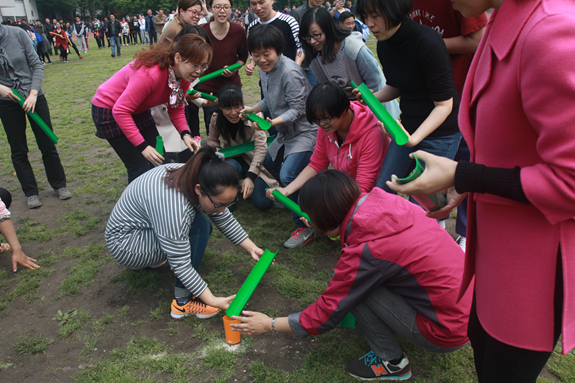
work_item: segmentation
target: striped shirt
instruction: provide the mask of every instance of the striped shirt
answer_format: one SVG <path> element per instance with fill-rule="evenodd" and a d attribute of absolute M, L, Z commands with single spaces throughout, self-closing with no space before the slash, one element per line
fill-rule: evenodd
<path fill-rule="evenodd" d="M 190 227 L 197 214 L 201 214 L 201 207 L 192 205 L 184 195 L 172 188 L 168 188 L 163 179 L 166 174 L 166 167 L 180 167 L 184 164 L 169 164 L 156 167 L 140 176 L 128 185 L 112 211 L 105 232 L 105 238 L 110 254 L 121 264 L 130 268 L 139 269 L 167 260 L 176 277 L 181 281 L 188 291 L 197 297 L 208 287 L 191 264 L 191 252 L 189 240 Z M 208 216 L 219 230 L 236 246 L 248 237 L 246 233 L 227 208 L 224 213 L 208 214 Z"/>
<path fill-rule="evenodd" d="M 263 22 L 259 18 L 255 20 L 248 26 L 247 31 L 248 36 L 251 28 L 258 24 L 269 24 L 273 25 L 279 29 L 284 37 L 284 49 L 282 53 L 287 57 L 295 61 L 296 56 L 298 52 L 303 51 L 299 37 L 299 25 L 295 19 L 292 16 L 284 14 L 280 12 L 276 12 L 276 15 L 271 19 L 269 21 Z"/>

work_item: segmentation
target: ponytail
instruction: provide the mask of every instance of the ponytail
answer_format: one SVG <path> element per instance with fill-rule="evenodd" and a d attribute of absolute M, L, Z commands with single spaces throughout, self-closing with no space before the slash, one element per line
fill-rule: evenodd
<path fill-rule="evenodd" d="M 195 189 L 195 185 L 199 184 L 202 190 L 202 194 L 205 193 L 209 196 L 219 195 L 226 187 L 237 187 L 240 181 L 238 173 L 234 166 L 225 161 L 223 154 L 217 152 L 215 148 L 210 146 L 202 147 L 184 166 L 177 168 L 166 168 L 167 175 L 164 177 L 164 181 L 169 188 L 173 188 L 185 195 L 190 202 L 196 206 L 199 202 Z"/>

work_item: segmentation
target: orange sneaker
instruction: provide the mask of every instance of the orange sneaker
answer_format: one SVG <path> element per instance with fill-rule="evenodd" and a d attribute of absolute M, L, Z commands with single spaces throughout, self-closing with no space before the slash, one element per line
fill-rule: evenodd
<path fill-rule="evenodd" d="M 179 319 L 183 317 L 191 314 L 195 314 L 198 318 L 203 319 L 211 318 L 217 314 L 220 310 L 220 309 L 207 305 L 201 301 L 196 298 L 191 300 L 187 303 L 181 306 L 177 302 L 174 298 L 171 305 L 171 316 L 175 319 Z"/>

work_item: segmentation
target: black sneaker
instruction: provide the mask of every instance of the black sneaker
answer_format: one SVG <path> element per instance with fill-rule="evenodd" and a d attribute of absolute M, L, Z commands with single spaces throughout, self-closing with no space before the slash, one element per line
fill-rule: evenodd
<path fill-rule="evenodd" d="M 404 353 L 403 358 L 399 364 L 395 365 L 387 361 L 381 360 L 372 350 L 370 352 L 357 360 L 353 360 L 347 363 L 346 368 L 347 372 L 354 377 L 363 380 L 408 380 L 411 376 L 411 371 L 408 359 Z"/>

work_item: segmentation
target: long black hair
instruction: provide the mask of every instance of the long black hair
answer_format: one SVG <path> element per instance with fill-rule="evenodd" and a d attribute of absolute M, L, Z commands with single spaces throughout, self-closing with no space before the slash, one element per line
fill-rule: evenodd
<path fill-rule="evenodd" d="M 237 187 L 240 181 L 238 172 L 233 165 L 225 161 L 222 154 L 218 153 L 214 147 L 208 146 L 204 146 L 182 166 L 177 168 L 166 168 L 167 175 L 164 177 L 164 181 L 169 188 L 173 188 L 185 195 L 190 202 L 196 206 L 199 202 L 195 189 L 195 185 L 199 184 L 202 192 L 209 196 L 214 196 L 219 194 L 229 187 Z"/>
<path fill-rule="evenodd" d="M 318 7 L 314 7 L 305 12 L 301 20 L 299 36 L 305 54 L 304 65 L 306 68 L 319 53 L 303 38 L 308 35 L 312 23 L 317 23 L 325 36 L 325 42 L 321 54 L 324 63 L 330 63 L 334 61 L 336 57 L 334 50 L 335 43 L 342 41 L 352 33 L 339 27 L 334 21 L 332 16 L 326 9 Z"/>
<path fill-rule="evenodd" d="M 244 121 L 240 120 L 239 122 L 235 123 L 230 122 L 223 114 L 221 109 L 217 111 L 218 115 L 216 126 L 218 132 L 228 143 L 236 137 L 231 137 L 230 129 L 237 130 L 242 141 L 246 143 L 247 135 Z M 240 88 L 233 84 L 229 84 L 222 87 L 218 93 L 218 103 L 220 108 L 229 108 L 233 107 L 244 106 L 243 95 Z"/>

